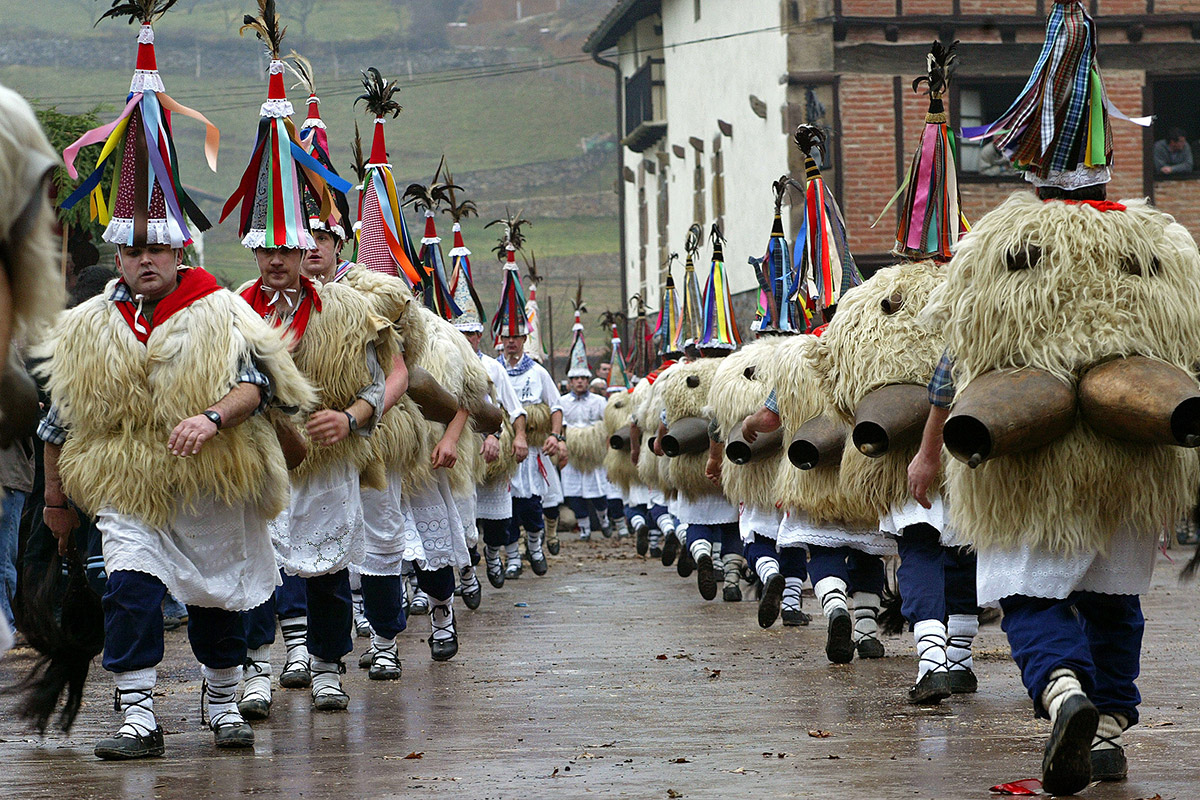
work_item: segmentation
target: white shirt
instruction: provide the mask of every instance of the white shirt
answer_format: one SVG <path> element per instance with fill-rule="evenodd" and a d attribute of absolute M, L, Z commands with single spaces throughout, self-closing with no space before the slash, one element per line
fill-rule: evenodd
<path fill-rule="evenodd" d="M 571 392 L 561 395 L 558 402 L 563 412 L 563 422 L 566 427 L 573 428 L 582 428 L 587 427 L 603 419 L 606 403 L 604 399 L 590 391 L 581 395 Z"/>
<path fill-rule="evenodd" d="M 500 406 L 509 412 L 510 421 L 514 421 L 526 413 L 515 391 L 505 368 L 493 358 L 485 356 L 479 352 L 479 357 L 495 387 Z M 486 399 L 491 404 L 491 397 Z"/>
<path fill-rule="evenodd" d="M 561 410 L 558 392 L 553 380 L 544 367 L 535 363 L 530 368 L 519 376 L 506 373 L 521 405 L 528 406 L 543 403 L 549 406 L 552 412 Z M 507 365 L 501 364 L 502 368 Z"/>

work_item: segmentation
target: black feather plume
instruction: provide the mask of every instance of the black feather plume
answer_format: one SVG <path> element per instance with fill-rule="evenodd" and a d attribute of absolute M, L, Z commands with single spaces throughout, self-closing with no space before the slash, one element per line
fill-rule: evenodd
<path fill-rule="evenodd" d="M 776 215 L 780 214 L 783 198 L 789 188 L 796 188 L 802 195 L 804 192 L 804 187 L 795 180 L 789 174 L 785 174 L 771 184 L 775 198 L 774 210 Z"/>
<path fill-rule="evenodd" d="M 690 258 L 694 259 L 700 248 L 704 238 L 704 234 L 702 226 L 698 223 L 693 223 L 688 230 L 685 241 L 685 250 Z"/>
<path fill-rule="evenodd" d="M 523 250 L 525 239 L 523 227 L 527 225 L 532 226 L 532 222 L 520 216 L 524 212 L 519 211 L 514 215 L 507 208 L 505 217 L 494 220 L 484 225 L 485 229 L 499 224 L 504 226 L 499 242 L 493 249 L 499 261 L 506 261 L 507 244 L 512 244 L 515 250 L 519 251 Z"/>
<path fill-rule="evenodd" d="M 823 163 L 826 157 L 826 135 L 820 127 L 809 124 L 802 124 L 797 127 L 794 136 L 794 140 L 798 148 L 807 156 L 811 156 L 814 149 L 818 151 Z"/>
<path fill-rule="evenodd" d="M 442 209 L 444 213 L 449 213 L 455 222 L 460 222 L 465 218 L 472 216 L 478 217 L 478 209 L 473 200 L 465 199 L 459 202 L 457 194 L 462 188 L 454 183 L 454 179 L 446 162 L 443 154 L 443 163 L 445 170 L 446 197 L 447 197 L 446 207 Z"/>
<path fill-rule="evenodd" d="M 239 35 L 243 35 L 247 29 L 253 30 L 257 38 L 264 43 L 272 59 L 278 59 L 281 51 L 281 44 L 286 31 L 286 27 L 281 27 L 281 19 L 276 10 L 275 0 L 258 0 L 260 14 L 257 18 L 246 14 L 243 19 L 243 24 L 239 31 Z"/>
<path fill-rule="evenodd" d="M 145 25 L 150 24 L 163 16 L 178 0 L 111 0 L 111 8 L 100 16 L 96 24 L 107 18 L 116 18 L 127 17 L 130 24 L 136 23 Z"/>
<path fill-rule="evenodd" d="M 354 100 L 356 105 L 363 100 L 369 112 L 376 118 L 397 117 L 402 110 L 402 106 L 393 98 L 399 90 L 396 80 L 385 81 L 377 68 L 371 67 L 362 72 L 362 82 L 365 92 Z"/>
<path fill-rule="evenodd" d="M 927 75 L 916 78 L 912 83 L 913 91 L 920 92 L 920 86 L 925 83 L 927 87 L 923 93 L 928 94 L 932 97 L 940 97 L 946 92 L 951 77 L 957 66 L 957 40 L 947 46 L 938 41 L 934 41 L 927 56 Z"/>
<path fill-rule="evenodd" d="M 366 174 L 366 163 L 363 151 L 363 145 L 359 128 L 357 121 L 355 123 L 355 135 L 351 150 L 353 160 L 351 164 L 351 168 L 357 176 L 360 184 L 365 180 Z"/>

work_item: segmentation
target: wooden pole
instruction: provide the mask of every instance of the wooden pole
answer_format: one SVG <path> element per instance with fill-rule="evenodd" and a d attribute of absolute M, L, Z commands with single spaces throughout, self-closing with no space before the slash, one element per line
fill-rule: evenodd
<path fill-rule="evenodd" d="M 547 306 L 546 323 L 546 342 L 547 350 L 548 370 L 552 378 L 556 380 L 555 369 L 554 349 L 553 326 L 553 307 L 552 298 L 547 296 L 546 302 Z"/>

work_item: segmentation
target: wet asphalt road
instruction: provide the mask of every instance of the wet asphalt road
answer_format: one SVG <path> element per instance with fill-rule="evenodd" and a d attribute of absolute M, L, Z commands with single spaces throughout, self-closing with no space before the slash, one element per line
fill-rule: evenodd
<path fill-rule="evenodd" d="M 405 675 L 399 683 L 370 683 L 349 657 L 350 709 L 337 715 L 312 713 L 307 690 L 277 690 L 271 720 L 257 724 L 254 752 L 217 752 L 199 721 L 199 678 L 183 630 L 170 633 L 155 706 L 168 737 L 166 758 L 123 764 L 98 762 L 91 754 L 94 741 L 115 729 L 111 678 L 96 666 L 73 734 L 39 740 L 12 719 L 10 699 L 0 697 L 0 791 L 11 798 L 320 798 L 433 797 L 827 798 L 983 800 L 992 784 L 1037 776 L 1047 724 L 1035 720 L 998 625 L 985 626 L 975 646 L 980 693 L 927 709 L 907 706 L 902 697 L 916 670 L 911 635 L 885 640 L 888 658 L 836 667 L 826 663 L 821 617 L 810 628 L 757 628 L 754 603 L 703 602 L 691 580 L 633 554 L 631 543 L 601 540 L 590 544 L 568 542 L 544 579 L 529 573 L 496 591 L 484 582 L 484 605 L 474 613 L 458 607 L 461 651 L 452 662 L 437 664 L 428 659 L 428 617 L 415 617 L 399 642 Z M 1191 550 L 1175 549 L 1161 564 L 1145 607 L 1148 626 L 1143 658 L 1142 723 L 1126 735 L 1131 780 L 1092 787 L 1081 796 L 1103 800 L 1200 798 L 1199 584 L 1179 586 L 1174 575 Z M 7 684 L 30 662 L 17 650 L 0 663 L 0 682 Z"/>

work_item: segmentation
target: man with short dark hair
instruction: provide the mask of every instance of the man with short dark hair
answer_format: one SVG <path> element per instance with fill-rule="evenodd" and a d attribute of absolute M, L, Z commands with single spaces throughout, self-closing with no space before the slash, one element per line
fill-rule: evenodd
<path fill-rule="evenodd" d="M 1153 153 L 1155 168 L 1160 174 L 1169 175 L 1187 174 L 1193 171 L 1193 157 L 1191 149 L 1184 131 L 1178 127 L 1172 127 L 1168 131 L 1165 139 L 1159 140 L 1155 143 Z"/>

